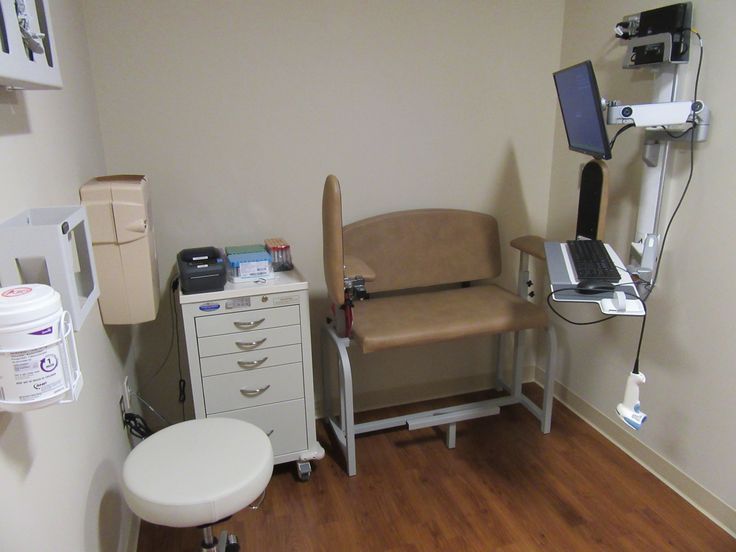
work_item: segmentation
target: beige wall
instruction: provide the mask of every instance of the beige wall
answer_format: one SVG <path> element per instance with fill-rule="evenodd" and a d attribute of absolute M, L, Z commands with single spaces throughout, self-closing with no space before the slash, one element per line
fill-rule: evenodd
<path fill-rule="evenodd" d="M 342 180 L 345 222 L 392 210 L 422 207 L 454 207 L 493 213 L 501 220 L 504 243 L 519 233 L 545 230 L 555 103 L 550 74 L 558 64 L 563 2 L 373 2 L 317 1 L 231 2 L 86 0 L 86 12 L 105 152 L 111 172 L 145 172 L 152 186 L 162 279 L 171 273 L 176 252 L 187 246 L 250 243 L 278 234 L 291 242 L 296 263 L 311 284 L 313 325 L 320 321 L 326 304 L 321 255 L 321 190 L 326 176 L 332 172 Z M 450 352 L 442 348 L 376 356 L 369 372 L 358 370 L 359 407 L 417 398 L 416 383 L 422 382 L 422 396 L 489 385 L 488 369 L 476 360 L 491 357 L 486 343 L 472 342 Z M 177 417 L 175 370 L 171 362 L 145 391 L 168 416 Z M 154 335 L 160 343 L 143 346 L 151 356 L 138 362 L 141 382 L 153 371 L 165 351 L 168 315 L 164 307 Z M 511 282 L 518 260 L 507 252 L 507 282 Z M 391 366 L 409 361 L 399 373 Z"/>
<path fill-rule="evenodd" d="M 324 304 L 319 217 L 321 184 L 330 171 L 343 181 L 346 221 L 393 209 L 441 205 L 494 213 L 502 221 L 505 241 L 520 232 L 538 232 L 562 239 L 572 234 L 578 172 L 584 158 L 566 149 L 549 74 L 558 67 L 588 58 L 594 61 L 602 89 L 608 96 L 644 101 L 649 93 L 647 77 L 618 69 L 623 51 L 609 36 L 619 16 L 646 8 L 637 2 L 475 2 L 229 2 L 84 0 L 94 79 L 93 93 L 80 1 L 60 0 L 51 5 L 65 87 L 59 92 L 0 93 L 0 171 L 4 195 L 0 220 L 29 207 L 76 203 L 78 185 L 103 172 L 146 172 L 152 184 L 163 285 L 178 250 L 192 245 L 242 243 L 280 234 L 292 242 L 296 260 L 312 285 L 314 322 Z M 700 89 L 716 115 L 709 142 L 698 146 L 694 184 L 671 235 L 659 289 L 653 298 L 641 366 L 648 378 L 641 400 L 651 419 L 636 437 L 729 504 L 736 504 L 732 459 L 735 442 L 730 390 L 734 388 L 734 340 L 729 339 L 727 317 L 735 305 L 721 281 L 735 269 L 733 256 L 723 253 L 723 237 L 732 233 L 734 195 L 727 164 L 734 118 L 727 102 L 735 84 L 728 60 L 736 49 L 728 22 L 736 10 L 730 1 L 696 2 L 696 22 L 709 48 Z M 0 412 L 0 471 L 5 497 L 0 508 L 0 549 L 108 552 L 124 549 L 131 519 L 115 484 L 127 447 L 116 409 L 125 365 L 135 363 L 143 382 L 156 371 L 168 345 L 169 319 L 165 301 L 158 322 L 131 329 L 104 329 L 95 310 L 77 336 L 86 383 L 80 402 L 19 415 Z M 638 324 L 619 319 L 600 328 L 562 329 L 562 384 L 612 419 L 633 357 Z M 463 355 L 435 349 L 394 376 L 388 366 L 415 358 L 410 352 L 377 357 L 377 367 L 361 380 L 364 407 L 413 397 L 409 389 L 425 378 L 422 395 L 436 394 L 445 384 L 458 389 L 482 383 L 474 359 L 490 356 L 483 345 L 472 342 Z M 632 130 L 620 138 L 611 164 L 612 184 L 608 240 L 625 252 L 636 213 L 640 134 Z M 149 385 L 162 410 L 176 417 L 176 374 L 172 363 Z M 666 204 L 669 212 L 686 176 L 687 154 L 679 152 Z M 460 366 L 454 381 L 442 381 L 441 372 Z M 512 275 L 516 260 L 507 254 L 507 274 Z M 429 378 L 424 359 L 433 360 Z"/>
<path fill-rule="evenodd" d="M 85 385 L 78 402 L 19 414 L 0 412 L 0 480 L 3 488 L 0 503 L 0 550 L 57 550 L 61 552 L 115 551 L 125 549 L 131 517 L 123 503 L 117 483 L 121 463 L 129 448 L 120 421 L 118 402 L 127 347 L 124 336 L 108 335 L 101 324 L 98 310 L 94 309 L 76 336 Z M 81 6 L 76 0 L 54 1 L 50 3 L 64 85 L 63 91 L 0 92 L 0 221 L 25 209 L 78 203 L 78 187 L 90 177 L 104 173 L 104 160 L 97 120 Z"/>
<path fill-rule="evenodd" d="M 648 381 L 641 389 L 642 409 L 650 416 L 645 427 L 634 436 L 732 508 L 736 507 L 736 477 L 732 463 L 736 452 L 736 427 L 733 410 L 736 375 L 733 366 L 736 350 L 731 324 L 736 301 L 729 288 L 729 277 L 736 269 L 736 258 L 730 252 L 729 238 L 736 232 L 736 221 L 732 212 L 736 197 L 732 173 L 734 111 L 731 105 L 736 78 L 732 69 L 736 43 L 730 22 L 736 17 L 736 5 L 732 1 L 694 1 L 694 24 L 703 36 L 706 50 L 698 95 L 713 109 L 713 124 L 708 142 L 696 145 L 694 180 L 667 240 L 665 258 L 656 290 L 648 303 L 649 313 L 640 366 Z M 560 324 L 564 362 L 559 381 L 584 401 L 615 421 L 615 405 L 622 400 L 627 373 L 631 370 L 640 326 L 637 320 L 619 319 L 602 325 L 578 329 Z M 626 101 L 646 101 L 654 91 L 647 71 L 625 71 L 620 68 L 625 49 L 612 38 L 612 27 L 623 15 L 661 6 L 661 2 L 567 0 L 562 45 L 561 67 L 590 58 L 594 63 L 602 95 Z M 619 138 L 609 165 L 612 178 L 606 238 L 623 254 L 633 236 L 637 210 L 642 132 L 633 128 Z M 578 174 L 585 157 L 567 150 L 562 123 L 557 120 L 548 227 L 548 236 L 563 239 L 574 234 Z M 687 145 L 675 147 L 674 163 L 666 185 L 664 219 L 669 217 L 688 177 L 689 153 Z M 683 67 L 682 100 L 692 96 L 696 63 Z M 565 309 L 570 316 L 595 318 L 594 308 Z M 731 531 L 736 531 L 734 511 L 730 512 Z M 692 55 L 697 56 L 698 48 L 694 42 Z"/>

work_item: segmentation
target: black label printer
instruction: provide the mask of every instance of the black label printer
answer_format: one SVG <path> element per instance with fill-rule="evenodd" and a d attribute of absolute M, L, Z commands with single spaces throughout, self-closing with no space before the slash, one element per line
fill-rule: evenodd
<path fill-rule="evenodd" d="M 223 290 L 226 280 L 226 265 L 218 249 L 210 246 L 206 247 L 194 248 L 181 250 L 177 256 L 177 260 L 181 289 L 183 294 L 202 293 Z"/>

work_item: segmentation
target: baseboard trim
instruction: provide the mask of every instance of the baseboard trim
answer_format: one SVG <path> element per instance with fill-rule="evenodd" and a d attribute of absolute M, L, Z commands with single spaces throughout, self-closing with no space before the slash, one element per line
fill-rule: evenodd
<path fill-rule="evenodd" d="M 557 381 L 555 387 L 555 397 L 582 419 L 664 483 L 733 537 L 736 538 L 736 510 L 712 493 L 656 452 L 631 435 L 629 431 L 585 401 Z M 535 373 L 536 383 L 544 382 L 544 372 L 538 368 Z"/>

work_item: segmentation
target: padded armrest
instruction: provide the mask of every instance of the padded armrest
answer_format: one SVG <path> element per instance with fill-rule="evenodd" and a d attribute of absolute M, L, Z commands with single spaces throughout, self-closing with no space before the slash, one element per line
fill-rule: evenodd
<path fill-rule="evenodd" d="M 375 271 L 360 258 L 350 255 L 345 255 L 344 257 L 345 277 L 352 278 L 356 276 L 362 276 L 366 282 L 374 281 L 376 277 Z"/>
<path fill-rule="evenodd" d="M 510 243 L 511 246 L 524 253 L 526 253 L 541 260 L 546 260 L 544 245 L 545 240 L 539 236 L 531 235 L 526 235 L 514 239 Z"/>

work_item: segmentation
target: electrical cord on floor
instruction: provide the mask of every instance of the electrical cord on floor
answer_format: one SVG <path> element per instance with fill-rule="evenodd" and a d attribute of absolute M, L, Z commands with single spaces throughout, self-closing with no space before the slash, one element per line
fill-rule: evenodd
<path fill-rule="evenodd" d="M 142 416 L 133 412 L 126 411 L 123 402 L 122 396 L 120 402 L 120 406 L 123 424 L 130 434 L 140 439 L 144 439 L 155 433 L 150 427 Z M 149 403 L 137 393 L 133 392 L 130 394 L 137 399 L 168 426 L 173 425 Z"/>
<path fill-rule="evenodd" d="M 154 433 L 143 418 L 137 414 L 128 412 L 123 415 L 123 423 L 131 435 L 140 439 L 145 439 Z"/>

